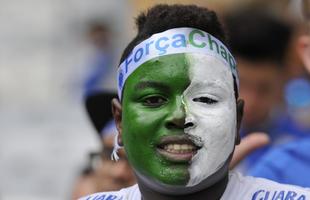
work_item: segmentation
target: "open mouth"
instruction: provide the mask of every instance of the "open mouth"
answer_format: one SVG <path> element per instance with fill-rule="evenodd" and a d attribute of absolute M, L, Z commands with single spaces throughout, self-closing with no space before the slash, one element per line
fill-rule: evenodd
<path fill-rule="evenodd" d="M 159 145 L 157 145 L 157 152 L 162 156 L 168 160 L 170 161 L 177 162 L 189 162 L 201 147 L 193 143 L 193 142 L 188 136 L 184 135 L 179 135 L 181 136 L 169 136 L 163 137 L 160 141 Z"/>

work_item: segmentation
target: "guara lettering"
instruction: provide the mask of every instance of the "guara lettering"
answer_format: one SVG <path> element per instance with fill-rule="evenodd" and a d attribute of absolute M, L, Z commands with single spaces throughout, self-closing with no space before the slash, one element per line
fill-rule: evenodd
<path fill-rule="evenodd" d="M 98 194 L 94 196 L 93 195 L 88 197 L 89 198 L 84 199 L 87 200 L 121 200 L 124 198 L 120 197 L 119 197 L 115 195 L 102 194 Z"/>
<path fill-rule="evenodd" d="M 306 196 L 302 194 L 299 194 L 293 191 L 283 191 L 285 190 L 277 191 L 273 191 L 259 190 L 255 192 L 252 197 L 252 200 L 306 200 Z"/>

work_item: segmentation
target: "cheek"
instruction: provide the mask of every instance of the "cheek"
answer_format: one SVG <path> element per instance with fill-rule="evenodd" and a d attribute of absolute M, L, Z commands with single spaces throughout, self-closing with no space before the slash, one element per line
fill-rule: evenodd
<path fill-rule="evenodd" d="M 124 131 L 129 132 L 134 135 L 139 136 L 139 137 L 135 139 L 142 138 L 148 138 L 154 131 L 158 130 L 158 129 L 162 123 L 163 116 L 163 112 L 157 111 L 151 111 L 146 108 L 144 108 L 140 106 L 134 105 L 133 105 L 125 107 L 127 108 L 123 113 L 123 123 Z"/>
<path fill-rule="evenodd" d="M 236 111 L 234 103 L 221 103 L 221 105 L 212 105 L 208 108 L 203 106 L 199 106 L 199 104 L 195 105 L 188 106 L 188 110 L 186 120 L 188 122 L 192 122 L 194 125 L 192 129 L 190 129 L 189 133 L 197 136 L 201 137 L 206 145 L 222 143 L 225 144 L 231 142 L 229 141 L 235 137 L 236 125 Z"/>
<path fill-rule="evenodd" d="M 196 121 L 197 130 L 202 132 L 200 133 L 204 135 L 204 136 L 208 137 L 212 136 L 213 139 L 217 140 L 221 140 L 223 139 L 234 135 L 234 130 L 236 126 L 236 120 L 234 112 L 228 109 L 221 109 L 216 112 L 212 112 L 208 113 L 207 110 L 204 115 L 198 115 L 194 116 L 194 117 Z"/>
<path fill-rule="evenodd" d="M 186 113 L 187 117 L 192 118 L 200 124 L 202 125 L 205 124 L 212 127 L 225 126 L 236 119 L 236 106 L 235 102 L 232 98 L 231 100 L 227 101 L 229 100 L 222 101 L 218 103 L 209 105 L 207 104 L 197 102 L 189 101 L 186 102 L 187 106 L 187 111 Z"/>
<path fill-rule="evenodd" d="M 187 120 L 193 120 L 194 124 L 193 128 L 186 133 L 194 138 L 198 138 L 198 141 L 202 141 L 201 145 L 204 145 L 193 158 L 192 163 L 189 169 L 191 178 L 188 185 L 194 185 L 200 182 L 205 179 L 209 176 L 217 171 L 224 163 L 229 157 L 229 156 L 233 150 L 235 140 L 236 124 L 236 114 L 235 105 L 227 103 L 219 107 L 214 106 L 211 108 L 202 108 L 198 109 L 199 106 L 195 106 L 196 109 L 188 109 L 187 116 Z"/>
<path fill-rule="evenodd" d="M 123 109 L 122 124 L 122 137 L 123 141 L 127 154 L 129 158 L 134 158 L 135 160 L 135 154 L 137 153 L 149 145 L 149 143 L 150 137 L 148 133 L 150 133 L 152 129 L 153 129 L 148 116 L 145 116 L 141 110 L 134 107 L 134 106 L 130 105 L 126 105 L 124 111 Z M 138 142 L 139 146 L 135 146 Z M 136 112 L 132 111 L 136 110 Z"/>
<path fill-rule="evenodd" d="M 161 111 L 151 111 L 136 104 L 128 104 L 123 112 L 123 118 L 122 122 L 123 128 L 123 132 L 122 136 L 124 144 L 128 157 L 135 160 L 144 159 L 147 163 L 147 157 L 153 157 L 154 153 L 154 145 L 157 138 L 161 136 L 162 125 L 164 121 L 165 116 L 165 112 Z"/>

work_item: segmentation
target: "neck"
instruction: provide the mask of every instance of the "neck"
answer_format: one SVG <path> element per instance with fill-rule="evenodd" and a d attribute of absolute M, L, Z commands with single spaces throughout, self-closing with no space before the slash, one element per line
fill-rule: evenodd
<path fill-rule="evenodd" d="M 196 200 L 218 200 L 221 198 L 225 191 L 228 181 L 229 164 L 233 154 L 233 150 L 232 152 L 221 168 L 216 172 L 198 184 L 194 186 L 189 187 L 183 186 L 174 186 L 161 184 L 155 181 L 144 176 L 137 171 L 135 173 L 140 191 L 142 196 L 142 200 L 189 200 L 187 199 Z"/>
<path fill-rule="evenodd" d="M 189 200 L 187 199 L 196 200 L 219 200 L 223 194 L 225 190 L 228 183 L 228 174 L 226 174 L 223 178 L 211 186 L 207 188 L 190 194 L 182 195 L 169 195 L 160 193 L 155 191 L 138 181 L 139 188 L 141 192 L 143 200 L 159 200 L 157 199 L 164 200 Z"/>

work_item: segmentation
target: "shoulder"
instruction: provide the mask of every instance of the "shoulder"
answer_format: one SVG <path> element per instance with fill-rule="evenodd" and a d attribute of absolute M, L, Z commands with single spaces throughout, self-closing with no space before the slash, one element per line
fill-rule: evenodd
<path fill-rule="evenodd" d="M 248 176 L 244 176 L 238 173 L 231 173 L 230 176 L 229 183 L 225 192 L 223 196 L 223 200 L 230 199 L 229 197 L 234 197 L 234 199 L 238 199 L 243 200 L 241 199 L 263 200 L 261 199 L 268 200 L 280 199 L 283 200 L 287 199 L 294 200 L 303 200 L 310 199 L 310 189 L 291 185 L 283 184 L 278 183 L 267 179 Z"/>
<path fill-rule="evenodd" d="M 80 198 L 79 200 L 119 200 L 140 200 L 141 198 L 140 192 L 138 187 L 136 183 L 135 185 L 132 186 L 127 188 L 124 188 L 118 191 L 113 191 L 97 193 Z"/>

